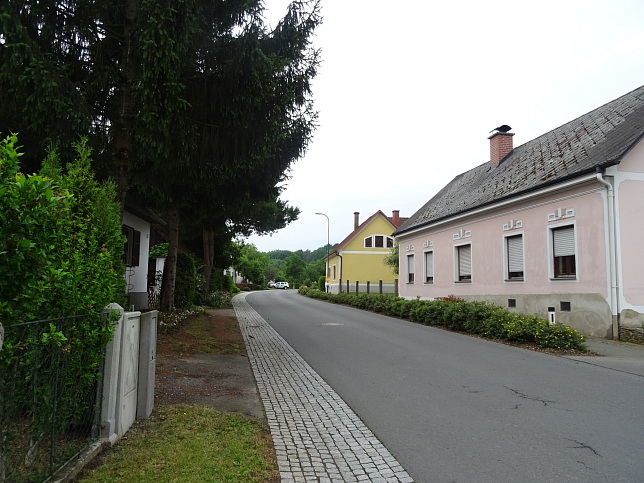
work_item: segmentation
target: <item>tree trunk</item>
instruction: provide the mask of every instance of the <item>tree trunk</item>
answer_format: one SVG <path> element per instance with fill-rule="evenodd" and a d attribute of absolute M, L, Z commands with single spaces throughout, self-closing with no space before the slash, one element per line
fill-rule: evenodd
<path fill-rule="evenodd" d="M 213 231 L 203 228 L 202 236 L 203 242 L 204 275 L 205 281 L 205 287 L 204 289 L 206 293 L 203 295 L 208 295 L 210 291 L 210 287 L 214 258 L 214 236 Z"/>
<path fill-rule="evenodd" d="M 136 77 L 139 70 L 138 62 L 134 55 L 133 40 L 135 33 L 135 25 L 138 12 L 138 0 L 126 0 L 123 10 L 123 27 L 121 51 L 121 63 L 120 82 L 118 90 L 117 116 L 113 116 L 112 133 L 113 137 L 112 152 L 118 201 L 121 203 L 121 213 L 123 210 L 125 199 L 129 185 L 129 178 L 133 141 L 134 120 L 137 112 L 137 103 L 133 88 L 137 81 Z"/>
<path fill-rule="evenodd" d="M 163 277 L 160 307 L 162 311 L 167 312 L 174 310 L 177 257 L 178 255 L 179 236 L 180 218 L 178 210 L 174 210 L 169 213 L 168 228 L 169 242 L 168 249 L 168 255 L 165 262 Z"/>

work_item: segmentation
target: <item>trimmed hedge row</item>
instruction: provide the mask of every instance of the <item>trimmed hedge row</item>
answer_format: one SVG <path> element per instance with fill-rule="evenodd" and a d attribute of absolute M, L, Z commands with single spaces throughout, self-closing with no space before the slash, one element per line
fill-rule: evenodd
<path fill-rule="evenodd" d="M 485 302 L 467 302 L 461 299 L 450 297 L 433 300 L 409 300 L 390 294 L 353 294 L 349 293 L 333 294 L 310 288 L 301 287 L 298 293 L 309 297 L 402 318 L 425 325 L 445 327 L 452 330 L 462 331 L 494 339 L 501 339 L 514 342 L 533 342 L 543 348 L 568 349 L 587 351 L 583 335 L 576 330 L 564 325 L 557 324 L 552 325 L 545 319 L 532 315 L 515 314 L 502 307 Z"/>

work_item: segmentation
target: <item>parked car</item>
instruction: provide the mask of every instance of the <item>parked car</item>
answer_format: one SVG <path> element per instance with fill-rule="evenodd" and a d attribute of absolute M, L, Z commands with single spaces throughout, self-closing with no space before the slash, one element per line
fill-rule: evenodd
<path fill-rule="evenodd" d="M 268 284 L 269 289 L 270 288 L 274 288 L 276 287 L 276 283 L 274 281 L 270 281 Z"/>
<path fill-rule="evenodd" d="M 275 288 L 280 289 L 285 289 L 289 288 L 289 283 L 287 282 L 276 282 L 275 284 Z"/>

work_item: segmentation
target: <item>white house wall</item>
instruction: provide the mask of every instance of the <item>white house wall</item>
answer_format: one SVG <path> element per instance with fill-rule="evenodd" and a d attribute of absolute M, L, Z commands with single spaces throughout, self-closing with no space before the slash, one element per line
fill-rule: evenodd
<path fill-rule="evenodd" d="M 486 300 L 507 307 L 514 303 L 516 312 L 537 314 L 546 317 L 549 307 L 555 307 L 557 321 L 570 325 L 589 335 L 612 337 L 611 308 L 608 301 L 610 278 L 606 265 L 607 241 L 605 234 L 605 188 L 597 182 L 588 182 L 561 192 L 527 200 L 492 211 L 480 212 L 475 216 L 399 236 L 400 246 L 400 295 L 406 298 L 430 299 L 452 295 L 471 300 Z M 554 279 L 553 271 L 551 228 L 572 224 L 575 229 L 576 259 L 576 277 L 571 280 Z M 524 277 L 523 281 L 508 281 L 506 275 L 506 261 L 505 236 L 519 234 L 523 235 Z M 455 260 L 457 245 L 471 244 L 472 282 L 458 282 Z M 434 252 L 434 283 L 425 283 L 424 254 L 428 249 Z M 415 281 L 407 284 L 407 257 L 414 254 Z"/>
<path fill-rule="evenodd" d="M 644 322 L 644 278 L 641 273 L 644 266 L 642 258 L 644 235 L 644 141 L 640 141 L 625 157 L 623 161 L 609 172 L 614 175 L 616 206 L 618 217 L 618 285 L 619 291 L 618 295 L 620 315 L 620 325 L 626 327 L 641 327 Z"/>
<path fill-rule="evenodd" d="M 125 211 L 123 214 L 123 224 L 131 227 L 141 233 L 141 237 L 139 261 L 139 266 L 130 267 L 126 267 L 125 277 L 127 284 L 127 293 L 130 305 L 129 309 L 139 310 L 147 307 L 147 298 L 148 282 L 147 278 L 148 272 L 149 247 L 150 229 L 150 223 L 145 221 L 131 213 Z"/>

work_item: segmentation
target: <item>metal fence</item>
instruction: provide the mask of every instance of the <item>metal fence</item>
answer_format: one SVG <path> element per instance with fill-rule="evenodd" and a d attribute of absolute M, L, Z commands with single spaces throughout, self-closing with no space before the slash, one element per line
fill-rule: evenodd
<path fill-rule="evenodd" d="M 105 345 L 109 337 L 107 320 L 99 314 L 87 315 L 35 321 L 4 326 L 4 343 L 0 351 L 0 482 L 42 482 L 47 480 L 62 466 L 99 438 L 100 394 L 100 379 Z"/>

